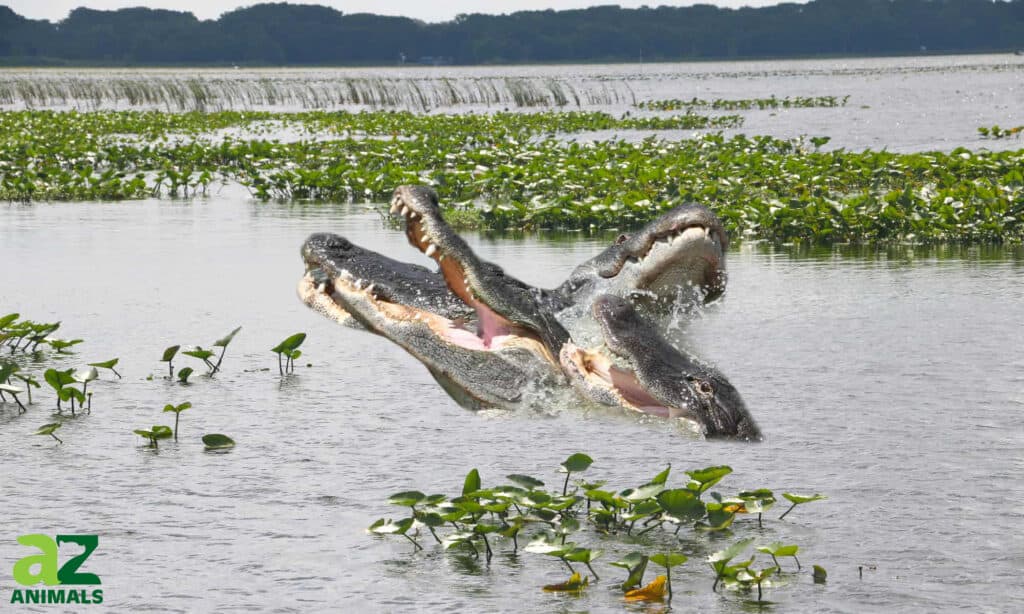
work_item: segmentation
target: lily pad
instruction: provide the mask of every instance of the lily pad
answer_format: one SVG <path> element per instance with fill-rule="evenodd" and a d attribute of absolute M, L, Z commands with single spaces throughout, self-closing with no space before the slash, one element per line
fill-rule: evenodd
<path fill-rule="evenodd" d="M 224 434 L 203 434 L 202 440 L 207 449 L 224 449 L 233 447 L 236 445 L 234 440 Z"/>

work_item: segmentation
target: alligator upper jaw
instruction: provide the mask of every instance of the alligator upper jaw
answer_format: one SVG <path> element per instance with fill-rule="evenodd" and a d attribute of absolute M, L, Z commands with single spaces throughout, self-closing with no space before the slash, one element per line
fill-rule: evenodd
<path fill-rule="evenodd" d="M 684 205 L 656 219 L 634 234 L 622 237 L 619 242 L 599 258 L 597 273 L 605 279 L 615 278 L 620 285 L 670 298 L 675 288 L 687 285 L 699 286 L 705 294 L 705 300 L 713 300 L 723 292 L 725 286 L 724 255 L 728 245 L 728 239 L 720 222 L 710 210 L 698 205 Z"/>
<path fill-rule="evenodd" d="M 555 357 L 561 344 L 551 340 L 553 335 L 544 333 L 535 327 L 514 322 L 494 308 L 492 304 L 501 300 L 491 295 L 488 287 L 494 284 L 477 277 L 490 266 L 480 261 L 465 243 L 442 219 L 435 191 L 421 186 L 400 186 L 395 192 L 390 209 L 391 213 L 399 215 L 405 220 L 405 233 L 410 244 L 436 262 L 448 288 L 477 313 L 477 334 L 484 347 L 490 347 L 498 338 L 510 336 L 534 339 L 543 347 L 547 360 L 557 364 Z"/>
<path fill-rule="evenodd" d="M 696 430 L 702 430 L 701 426 L 694 415 L 687 408 L 673 407 L 656 398 L 649 393 L 632 370 L 615 365 L 611 360 L 599 351 L 580 348 L 570 342 L 563 346 L 560 356 L 560 363 L 573 384 L 585 396 L 607 405 L 616 405 L 640 413 L 666 418 L 680 419 Z"/>
<path fill-rule="evenodd" d="M 456 348 L 481 352 L 496 352 L 513 347 L 520 347 L 542 355 L 546 353 L 541 344 L 534 339 L 509 333 L 493 336 L 488 344 L 466 327 L 468 322 L 462 319 L 451 319 L 429 311 L 392 301 L 371 282 L 355 278 L 345 270 L 332 277 L 322 269 L 313 267 L 301 278 L 297 289 L 300 300 L 315 311 L 343 324 L 357 311 L 348 307 L 355 300 L 361 300 L 360 320 L 367 320 L 367 307 L 371 311 L 375 321 L 365 322 L 373 331 L 388 337 L 387 326 L 406 324 L 428 329 L 432 335 Z"/>

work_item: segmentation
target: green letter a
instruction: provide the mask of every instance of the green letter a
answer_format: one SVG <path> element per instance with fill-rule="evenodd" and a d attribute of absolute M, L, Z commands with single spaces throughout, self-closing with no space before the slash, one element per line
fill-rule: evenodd
<path fill-rule="evenodd" d="M 32 586 L 41 582 L 51 586 L 60 584 L 57 577 L 58 569 L 58 548 L 54 539 L 46 535 L 40 534 L 30 534 L 17 537 L 18 544 L 38 548 L 42 554 L 25 557 L 16 562 L 13 569 L 13 576 L 15 581 L 24 586 Z M 39 572 L 34 574 L 31 568 L 35 565 L 39 565 Z"/>

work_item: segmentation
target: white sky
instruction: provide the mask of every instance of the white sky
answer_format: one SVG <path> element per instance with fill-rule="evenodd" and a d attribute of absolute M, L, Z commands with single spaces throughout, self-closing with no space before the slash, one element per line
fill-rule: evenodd
<path fill-rule="evenodd" d="M 346 13 L 370 13 L 405 16 L 428 21 L 446 21 L 461 13 L 506 13 L 522 10 L 567 9 L 606 4 L 617 4 L 624 7 L 655 6 L 663 5 L 684 6 L 700 3 L 736 8 L 742 6 L 761 6 L 779 4 L 779 0 L 713 0 L 691 1 L 567 0 L 508 1 L 500 0 L 483 3 L 466 0 L 394 0 L 383 2 L 359 0 L 329 0 L 313 1 L 291 0 L 292 4 L 317 4 L 331 6 Z M 220 14 L 239 7 L 261 3 L 257 1 L 233 0 L 6 0 L 4 3 L 17 13 L 28 18 L 55 21 L 65 18 L 72 9 L 81 6 L 104 10 L 141 6 L 193 12 L 199 19 L 216 19 Z M 794 0 L 801 3 L 808 0 Z"/>

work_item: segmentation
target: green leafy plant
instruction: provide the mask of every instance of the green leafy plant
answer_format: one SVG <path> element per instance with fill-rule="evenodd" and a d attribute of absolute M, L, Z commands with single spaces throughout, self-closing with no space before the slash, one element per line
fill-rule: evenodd
<path fill-rule="evenodd" d="M 443 494 L 426 495 L 422 490 L 405 490 L 389 496 L 389 503 L 408 508 L 410 514 L 403 518 L 379 518 L 367 530 L 374 535 L 400 535 L 414 545 L 415 552 L 426 548 L 417 538 L 426 530 L 444 550 L 463 549 L 489 562 L 503 539 L 511 540 L 513 555 L 519 551 L 518 536 L 525 530 L 532 536 L 523 551 L 556 559 L 572 574 L 578 573 L 574 565 L 584 564 L 595 581 L 599 579 L 599 559 L 604 551 L 580 542 L 590 532 L 600 535 L 603 547 L 622 534 L 633 543 L 641 543 L 643 533 L 671 526 L 676 534 L 687 525 L 697 531 L 720 523 L 715 514 L 729 515 L 729 525 L 736 514 L 758 512 L 774 498 L 768 489 L 743 491 L 743 496 L 725 496 L 711 489 L 733 470 L 724 465 L 686 471 L 688 480 L 684 488 L 669 487 L 671 465 L 640 486 L 616 491 L 604 490 L 605 481 L 578 481 L 571 492 L 565 479 L 561 490 L 545 492 L 543 480 L 524 474 L 507 474 L 507 483 L 496 486 L 485 485 L 478 469 L 471 469 L 461 481 L 461 494 L 450 498 Z M 621 585 L 626 600 L 660 600 L 667 594 L 672 601 L 671 569 L 686 562 L 686 553 L 661 550 L 649 555 L 639 550 L 608 564 L 625 569 L 629 575 Z M 712 589 L 716 591 L 721 583 L 734 590 L 758 590 L 758 601 L 771 575 L 778 571 L 777 567 L 754 569 L 756 554 L 745 560 L 736 560 L 756 539 L 749 536 L 706 558 L 715 575 Z M 589 470 L 594 459 L 577 452 L 558 467 L 563 474 Z M 778 542 L 759 547 L 758 551 L 777 556 L 795 556 L 798 547 Z M 651 561 L 666 568 L 666 573 L 641 588 L 645 569 Z"/>
<path fill-rule="evenodd" d="M 143 429 L 136 429 L 133 432 L 149 440 L 149 446 L 155 449 L 158 448 L 158 440 L 171 438 L 173 435 L 173 431 L 169 426 L 157 425 L 147 430 Z"/>
<path fill-rule="evenodd" d="M 214 433 L 215 434 L 207 434 L 202 437 L 202 440 L 207 450 L 226 450 L 232 448 L 236 445 L 234 440 L 226 435 Z"/>
<path fill-rule="evenodd" d="M 609 564 L 626 569 L 629 575 L 625 581 L 621 584 L 621 588 L 624 592 L 641 585 L 646 568 L 649 560 L 648 556 L 640 552 L 632 552 L 619 561 L 618 561 Z"/>
<path fill-rule="evenodd" d="M 82 343 L 82 339 L 65 340 L 59 339 L 53 339 L 48 342 L 52 348 L 59 353 L 69 353 L 64 351 L 75 345 Z"/>
<path fill-rule="evenodd" d="M 119 358 L 114 358 L 109 360 L 101 362 L 92 363 L 88 363 L 88 366 L 107 369 L 111 371 L 120 379 L 122 378 L 120 374 L 115 368 L 119 361 Z"/>
<path fill-rule="evenodd" d="M 787 545 L 780 542 L 773 542 L 767 545 L 757 547 L 758 551 L 768 554 L 772 557 L 775 567 L 781 569 L 781 565 L 778 561 L 777 557 L 784 556 L 789 556 L 795 559 L 798 571 L 801 568 L 799 560 L 796 555 L 800 547 L 794 544 Z"/>
<path fill-rule="evenodd" d="M 270 350 L 278 355 L 279 369 L 280 374 L 283 375 L 287 372 L 294 372 L 294 360 L 301 356 L 301 351 L 298 349 L 302 344 L 306 338 L 306 333 L 297 333 L 290 336 Z M 282 357 L 287 358 L 286 362 L 282 365 Z"/>
<path fill-rule="evenodd" d="M 195 348 L 188 350 L 183 350 L 181 353 L 188 356 L 202 360 L 208 369 L 208 374 L 212 375 L 216 370 L 216 365 L 209 359 L 214 355 L 213 351 L 204 349 L 200 346 L 196 346 Z"/>
<path fill-rule="evenodd" d="M 712 589 L 715 590 L 721 581 L 735 578 L 741 570 L 745 569 L 753 563 L 754 558 L 735 564 L 730 564 L 737 556 L 747 549 L 754 540 L 754 537 L 741 539 L 725 549 L 716 552 L 708 556 L 708 561 L 715 573 L 715 581 Z"/>
<path fill-rule="evenodd" d="M 14 399 L 19 409 L 19 413 L 23 413 L 27 412 L 27 409 L 17 396 L 20 394 L 26 391 L 21 388 L 8 384 L 4 384 L 0 383 L 0 392 L 5 392 L 11 395 Z"/>
<path fill-rule="evenodd" d="M 56 422 L 43 425 L 33 434 L 38 435 L 48 435 L 55 439 L 59 444 L 63 444 L 63 442 L 60 438 L 56 436 L 54 432 L 62 426 L 62 422 Z"/>
<path fill-rule="evenodd" d="M 593 463 L 593 459 L 587 455 L 582 453 L 574 453 L 565 460 L 560 466 L 560 470 L 566 474 L 562 495 L 566 495 L 569 479 L 571 474 L 585 471 Z"/>
<path fill-rule="evenodd" d="M 165 405 L 163 412 L 173 412 L 175 415 L 175 422 L 173 431 L 174 441 L 178 440 L 180 413 L 192 407 L 191 402 L 185 402 L 178 405 L 169 404 Z"/>
<path fill-rule="evenodd" d="M 91 414 L 91 398 L 92 394 L 87 391 L 88 383 L 95 380 L 99 377 L 96 367 L 90 367 L 87 369 L 80 369 L 73 372 L 72 375 L 73 380 L 81 384 L 82 388 L 79 395 L 75 395 L 80 401 L 80 406 L 84 399 L 88 399 L 88 405 L 86 408 Z M 74 409 L 73 398 L 72 400 L 72 410 Z"/>
<path fill-rule="evenodd" d="M 820 500 L 827 499 L 824 495 L 817 494 L 811 495 L 803 495 L 792 493 L 783 493 L 783 497 L 790 501 L 793 504 L 778 518 L 781 520 L 799 505 Z"/>
<path fill-rule="evenodd" d="M 42 386 L 31 374 L 16 373 L 12 375 L 24 383 L 26 391 L 28 403 L 29 405 L 33 404 L 31 389 L 34 387 L 38 389 Z M 0 381 L 2 381 L 1 377 Z"/>
<path fill-rule="evenodd" d="M 651 556 L 650 561 L 663 567 L 666 569 L 666 575 L 668 596 L 668 600 L 671 604 L 672 596 L 671 568 L 684 564 L 689 558 L 681 553 L 659 553 Z"/>
<path fill-rule="evenodd" d="M 74 369 L 70 369 L 59 371 L 51 367 L 44 372 L 44 380 L 54 389 L 57 394 L 57 408 L 58 412 L 62 412 L 62 401 L 72 400 L 72 412 L 74 413 L 73 399 L 72 397 L 73 393 L 65 393 L 65 386 L 76 382 L 72 375 Z"/>
<path fill-rule="evenodd" d="M 220 347 L 221 351 L 216 362 L 213 366 L 212 373 L 218 372 L 228 346 L 236 335 L 243 328 L 239 326 L 223 337 L 214 342 L 214 347 Z"/>
<path fill-rule="evenodd" d="M 178 379 L 180 383 L 184 384 L 188 384 L 188 379 L 194 371 L 191 367 L 184 367 L 178 371 Z"/>
<path fill-rule="evenodd" d="M 169 373 L 168 377 L 173 379 L 174 375 L 173 360 L 180 348 L 180 345 L 172 345 L 164 350 L 160 361 L 168 363 Z"/>

